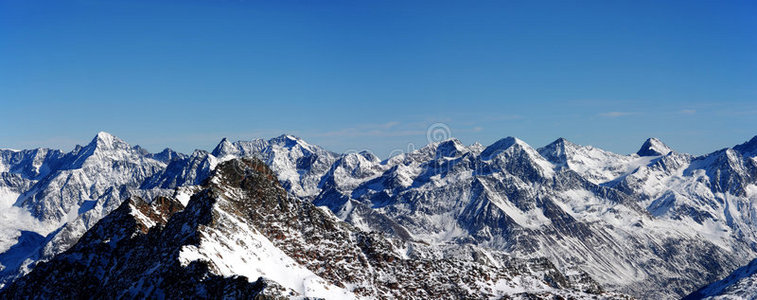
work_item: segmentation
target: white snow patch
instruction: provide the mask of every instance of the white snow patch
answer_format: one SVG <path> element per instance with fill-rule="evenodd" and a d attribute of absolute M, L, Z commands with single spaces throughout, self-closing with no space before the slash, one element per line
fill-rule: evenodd
<path fill-rule="evenodd" d="M 30 212 L 23 208 L 12 205 L 17 201 L 19 194 L 5 187 L 0 187 L 0 254 L 6 251 L 12 246 L 17 243 L 17 238 L 21 235 L 21 231 L 31 231 L 36 232 L 44 236 L 51 232 L 55 228 L 50 228 L 32 216 Z"/>
<path fill-rule="evenodd" d="M 356 299 L 355 295 L 346 290 L 333 285 L 306 268 L 300 265 L 278 248 L 264 236 L 252 229 L 232 215 L 222 211 L 218 210 L 224 219 L 224 223 L 233 224 L 234 232 L 222 232 L 207 227 L 202 229 L 203 237 L 199 247 L 195 246 L 186 246 L 181 250 L 179 259 L 184 267 L 193 261 L 200 260 L 209 262 L 220 275 L 226 276 L 239 275 L 246 276 L 250 281 L 254 281 L 261 277 L 270 279 L 306 297 L 319 297 L 329 299 Z"/>

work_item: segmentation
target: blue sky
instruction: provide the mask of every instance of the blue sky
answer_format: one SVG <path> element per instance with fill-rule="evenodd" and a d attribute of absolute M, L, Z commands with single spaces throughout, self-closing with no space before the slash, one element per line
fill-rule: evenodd
<path fill-rule="evenodd" d="M 69 150 L 77 143 L 86 143 L 100 130 L 106 131 L 156 152 L 167 146 L 185 152 L 213 148 L 223 136 L 233 139 L 269 138 L 288 132 L 334 151 L 369 149 L 384 157 L 393 150 L 426 144 L 428 126 L 443 122 L 462 142 L 489 144 L 504 136 L 517 136 L 537 148 L 559 137 L 621 153 L 634 153 L 648 136 L 658 137 L 679 151 L 700 154 L 740 143 L 757 134 L 757 22 L 756 1 L 496 1 L 377 1 L 277 1 L 273 4 L 247 1 L 1 1 L 0 6 L 0 147 L 25 148 L 44 146 Z"/>

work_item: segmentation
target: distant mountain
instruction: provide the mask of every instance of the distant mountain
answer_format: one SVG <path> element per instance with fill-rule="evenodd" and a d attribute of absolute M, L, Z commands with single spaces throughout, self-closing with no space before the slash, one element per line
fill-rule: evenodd
<path fill-rule="evenodd" d="M 423 243 L 388 239 L 379 234 L 363 232 L 339 220 L 330 212 L 303 201 L 289 197 L 271 170 L 257 159 L 233 159 L 219 165 L 203 187 L 185 204 L 175 199 L 160 197 L 149 203 L 139 198 L 132 198 L 95 225 L 69 250 L 44 263 L 0 292 L 0 298 L 20 298 L 30 295 L 43 298 L 65 296 L 75 298 L 192 298 L 196 297 L 269 298 L 297 296 L 352 299 L 356 297 L 462 299 L 500 297 L 512 294 L 517 297 L 624 298 L 616 294 L 603 292 L 596 283 L 584 276 L 564 276 L 545 260 L 516 260 L 474 247 L 447 249 L 431 247 Z"/>
<path fill-rule="evenodd" d="M 137 189 L 143 181 L 166 167 L 166 161 L 157 159 L 140 148 L 133 148 L 123 141 L 102 131 L 86 146 L 77 146 L 73 151 L 66 153 L 56 150 L 41 149 L 18 151 L 0 150 L 2 177 L 0 188 L 5 198 L 3 210 L 8 209 L 18 211 L 4 219 L 0 246 L 4 246 L 0 251 L 0 285 L 28 271 L 33 262 L 41 258 L 47 258 L 68 248 L 89 228 L 105 215 L 120 205 L 124 198 L 134 194 L 148 196 L 153 192 L 141 192 Z M 13 241 L 18 237 L 22 238 L 17 244 Z M 31 223 L 35 226 L 24 225 Z"/>
<path fill-rule="evenodd" d="M 57 255 L 69 249 L 102 218 L 126 204 L 128 199 L 172 199 L 186 205 L 221 164 L 246 157 L 260 159 L 273 173 L 292 201 L 326 207 L 339 219 L 352 226 L 349 234 L 373 232 L 400 248 L 426 249 L 425 258 L 463 251 L 482 251 L 499 260 L 544 260 L 567 279 L 579 275 L 605 289 L 644 298 L 684 296 L 757 258 L 757 146 L 757 136 L 746 143 L 697 157 L 675 151 L 656 138 L 647 139 L 636 154 L 621 155 L 561 139 L 537 149 L 514 137 L 504 138 L 487 147 L 477 144 L 467 146 L 454 139 L 430 144 L 418 150 L 382 160 L 368 152 L 336 154 L 288 134 L 273 139 L 231 142 L 224 138 L 212 152 L 198 150 L 188 156 L 168 149 L 154 155 L 102 132 L 88 145 L 68 153 L 44 149 L 0 152 L 0 199 L 11 218 L 0 230 L 0 281 L 7 284 L 33 269 L 36 261 L 58 260 Z M 240 271 L 210 271 L 206 273 L 222 276 L 243 275 L 254 282 L 261 274 L 244 274 Z M 272 238 L 262 234 L 281 251 L 307 269 L 318 274 Z M 546 283 L 548 287 L 569 293 L 587 291 L 569 286 Z M 288 285 L 270 277 L 258 284 L 274 282 L 283 287 Z M 329 284 L 343 281 L 321 276 Z M 355 285 L 344 285 L 349 293 L 355 293 Z M 289 288 L 299 295 L 305 291 Z M 170 247 L 188 246 L 182 242 Z M 132 241 L 131 247 L 143 242 Z M 376 292 L 368 295 L 390 295 Z"/>

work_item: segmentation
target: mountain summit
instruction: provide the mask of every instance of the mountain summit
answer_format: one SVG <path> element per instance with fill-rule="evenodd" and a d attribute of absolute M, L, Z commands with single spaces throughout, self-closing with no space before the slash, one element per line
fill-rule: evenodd
<path fill-rule="evenodd" d="M 446 254 L 447 250 L 434 248 L 424 244 L 387 238 L 380 234 L 364 232 L 338 220 L 331 212 L 287 195 L 270 169 L 261 161 L 254 159 L 234 159 L 220 164 L 203 188 L 193 195 L 186 206 L 176 199 L 159 197 L 149 203 L 137 197 L 128 200 L 84 235 L 72 248 L 48 262 L 42 263 L 29 274 L 0 292 L 0 298 L 15 298 L 31 295 L 54 298 L 63 295 L 70 297 L 120 298 L 205 297 L 261 298 L 318 297 L 333 299 L 382 298 L 400 298 L 465 299 L 501 297 L 512 291 L 519 291 L 522 297 L 589 298 L 623 299 L 622 295 L 602 291 L 596 283 L 584 275 L 567 277 L 544 259 L 517 260 L 475 247 L 458 249 Z"/>
<path fill-rule="evenodd" d="M 663 142 L 656 138 L 650 138 L 646 140 L 637 153 L 640 156 L 655 156 L 666 155 L 674 150 L 672 149 L 663 143 Z"/>
<path fill-rule="evenodd" d="M 288 135 L 266 140 L 236 141 L 222 140 L 213 152 L 198 150 L 188 156 L 168 150 L 153 155 L 141 147 L 132 147 L 114 136 L 102 132 L 88 145 L 67 153 L 44 149 L 14 151 L 0 150 L 0 215 L 0 285 L 13 284 L 5 295 L 21 295 L 44 286 L 61 295 L 89 295 L 135 297 L 161 296 L 160 291 L 199 297 L 206 294 L 246 297 L 264 291 L 288 297 L 324 296 L 324 290 L 347 297 L 486 298 L 615 297 L 603 291 L 623 292 L 639 298 L 678 298 L 718 279 L 757 257 L 757 227 L 752 209 L 757 190 L 757 160 L 754 156 L 755 138 L 743 144 L 700 156 L 674 152 L 657 139 L 648 139 L 638 154 L 622 155 L 560 139 L 537 150 L 517 138 L 504 138 L 487 147 L 477 144 L 466 146 L 454 139 L 431 144 L 414 151 L 381 160 L 367 152 L 338 154 Z M 90 289 L 75 291 L 78 281 L 91 283 Z"/>

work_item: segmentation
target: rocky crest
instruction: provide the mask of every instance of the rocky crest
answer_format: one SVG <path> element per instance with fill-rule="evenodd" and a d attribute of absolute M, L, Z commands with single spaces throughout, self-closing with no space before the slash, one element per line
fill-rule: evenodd
<path fill-rule="evenodd" d="M 450 253 L 429 248 L 422 243 L 385 238 L 382 234 L 363 232 L 339 220 L 332 214 L 309 203 L 288 196 L 275 175 L 264 163 L 255 159 L 236 159 L 220 164 L 201 190 L 193 195 L 185 208 L 177 199 L 157 197 L 150 203 L 134 197 L 95 225 L 70 249 L 47 262 L 41 263 L 31 272 L 0 292 L 1 298 L 16 298 L 27 294 L 42 297 L 153 298 L 221 297 L 264 298 L 286 296 L 318 296 L 332 298 L 380 297 L 403 298 L 467 299 L 509 295 L 515 297 L 526 296 L 527 291 L 512 293 L 513 290 L 530 288 L 537 297 L 587 297 L 593 294 L 608 298 L 624 296 L 605 292 L 585 274 L 565 276 L 546 260 L 516 260 L 498 253 L 472 247 L 452 249 Z"/>
<path fill-rule="evenodd" d="M 362 255 L 372 267 L 370 258 L 360 241 L 393 246 L 380 251 L 392 256 L 394 261 L 452 261 L 438 266 L 439 270 L 467 270 L 471 257 L 484 274 L 497 274 L 503 268 L 530 275 L 525 283 L 514 276 L 501 284 L 534 294 L 558 291 L 591 291 L 596 283 L 605 290 L 622 291 L 643 298 L 683 296 L 712 281 L 718 280 L 757 257 L 757 161 L 753 139 L 740 145 L 699 156 L 676 152 L 654 138 L 645 142 L 638 154 L 622 155 L 560 139 L 538 150 L 516 138 L 505 138 L 487 147 L 477 144 L 466 146 L 454 139 L 431 144 L 415 151 L 382 160 L 368 153 L 335 154 L 287 134 L 270 140 L 231 142 L 225 139 L 211 152 L 199 150 L 187 156 L 167 150 L 155 155 L 103 133 L 88 145 L 67 153 L 54 150 L 0 150 L 0 204 L 7 205 L 0 211 L 9 221 L 0 225 L 0 286 L 34 269 L 34 262 L 49 260 L 73 246 L 90 228 L 128 199 L 172 199 L 189 208 L 199 192 L 214 185 L 201 185 L 222 166 L 241 157 L 258 158 L 268 167 L 281 187 L 275 192 L 288 199 L 279 215 L 264 215 L 274 206 L 259 204 L 260 215 L 241 216 L 229 211 L 247 211 L 246 205 L 238 206 L 233 199 L 255 199 L 241 188 L 219 183 L 210 211 L 223 217 L 218 223 L 244 224 L 246 235 L 234 236 L 232 231 L 204 226 L 207 243 L 183 245 L 182 268 L 196 260 L 209 261 L 209 273 L 226 276 L 265 277 L 296 294 L 307 294 L 303 288 L 276 276 L 276 270 L 289 270 L 301 278 L 320 278 L 312 284 L 314 291 L 325 288 L 361 294 L 359 287 L 386 284 L 403 289 L 404 283 L 387 281 L 410 274 L 437 272 L 437 267 L 421 269 L 404 265 L 392 265 L 408 273 L 382 273 L 382 281 L 369 281 L 376 274 L 355 267 L 359 279 L 328 275 L 335 269 L 323 253 L 339 256 L 343 252 L 333 253 L 309 245 L 332 245 L 329 238 L 310 239 L 311 232 L 333 231 L 314 224 L 335 224 L 334 235 L 350 239 L 332 241 L 347 253 Z M 268 269 L 236 268 L 246 263 L 232 253 L 248 253 L 243 257 L 289 261 Z M 268 250 L 259 253 L 213 244 L 220 239 L 223 245 L 254 244 Z M 550 279 L 527 270 L 541 269 L 550 274 L 564 274 Z M 364 295 L 388 295 L 392 292 L 373 288 Z M 473 291 L 498 295 L 496 286 Z M 481 258 L 486 258 L 491 264 L 478 265 Z M 263 224 L 284 224 L 273 228 Z"/>

